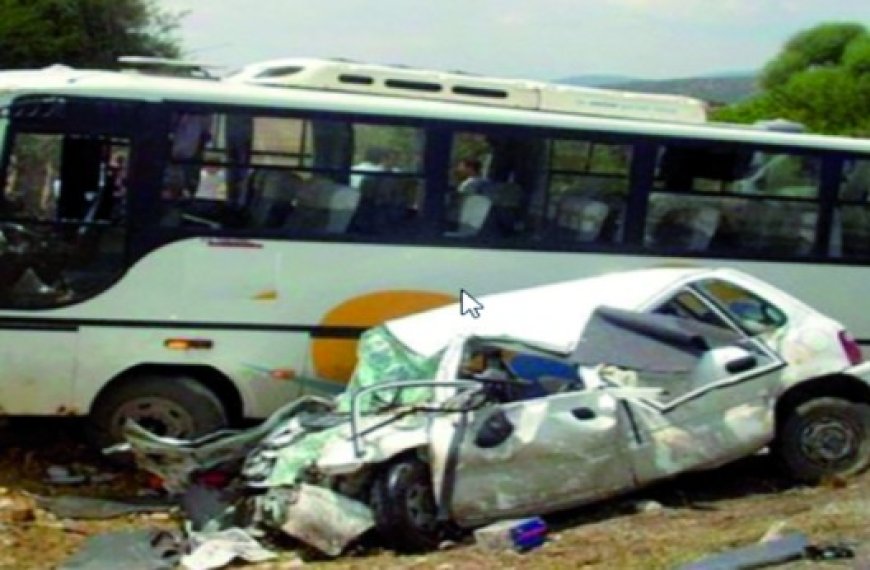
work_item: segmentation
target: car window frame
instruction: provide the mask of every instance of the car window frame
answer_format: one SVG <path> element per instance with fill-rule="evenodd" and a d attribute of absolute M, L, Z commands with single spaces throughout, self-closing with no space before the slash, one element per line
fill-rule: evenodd
<path fill-rule="evenodd" d="M 691 283 L 690 287 L 697 294 L 717 309 L 717 311 L 742 333 L 751 338 L 767 335 L 777 331 L 788 325 L 789 321 L 788 314 L 777 305 L 758 293 L 739 283 L 720 277 L 706 277 Z M 763 330 L 753 330 L 744 323 L 743 319 L 705 288 L 703 284 L 716 281 L 722 282 L 741 290 L 753 298 L 763 302 L 763 306 L 774 309 L 781 317 L 781 322 L 774 326 L 767 327 Z"/>
<path fill-rule="evenodd" d="M 766 342 L 741 325 L 730 312 L 725 310 L 716 302 L 697 287 L 701 281 L 712 279 L 709 275 L 701 279 L 693 279 L 682 283 L 661 293 L 640 310 L 652 313 L 660 308 L 682 293 L 689 292 L 705 305 L 727 325 L 741 336 L 747 344 L 770 358 L 770 364 L 766 367 L 746 371 L 728 377 L 686 393 L 667 402 L 661 402 L 646 398 L 638 398 L 631 401 L 646 405 L 662 414 L 666 414 L 709 393 L 762 375 L 772 373 L 788 364 L 781 355 Z M 756 296 L 766 299 L 742 285 L 717 276 L 716 279 L 736 285 Z M 778 305 L 771 304 L 785 316 L 785 314 Z M 740 345 L 745 349 L 749 347 Z"/>

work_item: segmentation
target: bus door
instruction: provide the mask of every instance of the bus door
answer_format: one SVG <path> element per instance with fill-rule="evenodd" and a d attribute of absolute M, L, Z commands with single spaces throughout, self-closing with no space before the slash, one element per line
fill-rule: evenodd
<path fill-rule="evenodd" d="M 49 414 L 71 412 L 66 406 L 72 401 L 78 327 L 88 312 L 85 302 L 105 290 L 120 277 L 126 266 L 126 167 L 131 155 L 131 139 L 137 108 L 135 103 L 49 98 L 29 98 L 12 104 L 3 157 L 5 175 L 0 201 L 0 385 L 0 409 L 9 414 Z"/>

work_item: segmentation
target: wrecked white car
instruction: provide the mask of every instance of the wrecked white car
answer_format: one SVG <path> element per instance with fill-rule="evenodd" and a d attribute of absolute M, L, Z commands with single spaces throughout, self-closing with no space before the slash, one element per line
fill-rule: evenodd
<path fill-rule="evenodd" d="M 613 274 L 485 297 L 479 319 L 461 315 L 456 305 L 393 321 L 367 332 L 360 343 L 360 362 L 348 391 L 333 402 L 309 399 L 288 405 L 262 425 L 244 432 L 217 434 L 191 443 L 159 438 L 130 423 L 125 435 L 140 465 L 162 477 L 170 490 L 182 492 L 205 474 L 220 470 L 236 480 L 239 507 L 231 524 L 277 529 L 335 555 L 353 539 L 373 526 L 390 545 L 403 550 L 431 549 L 453 529 L 474 527 L 505 518 L 541 514 L 610 497 L 683 472 L 717 466 L 770 446 L 788 473 L 805 482 L 857 473 L 870 464 L 870 364 L 861 364 L 861 351 L 842 326 L 766 283 L 732 270 L 658 269 Z"/>

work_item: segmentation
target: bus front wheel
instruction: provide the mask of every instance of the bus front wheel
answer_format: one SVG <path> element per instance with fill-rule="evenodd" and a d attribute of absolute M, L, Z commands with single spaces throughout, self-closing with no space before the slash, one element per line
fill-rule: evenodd
<path fill-rule="evenodd" d="M 224 428 L 228 425 L 228 415 L 225 407 L 217 395 L 193 378 L 182 376 L 141 375 L 125 379 L 117 385 L 109 388 L 94 404 L 90 416 L 92 442 L 100 448 L 106 447 L 122 440 L 122 429 L 128 417 L 156 435 L 187 439 L 203 435 Z"/>

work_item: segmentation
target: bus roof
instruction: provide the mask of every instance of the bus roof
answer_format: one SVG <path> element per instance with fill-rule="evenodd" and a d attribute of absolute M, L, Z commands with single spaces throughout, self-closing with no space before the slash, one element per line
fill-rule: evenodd
<path fill-rule="evenodd" d="M 276 88 L 239 81 L 213 81 L 198 79 L 156 76 L 97 70 L 78 70 L 58 65 L 38 70 L 0 72 L 0 98 L 22 95 L 56 95 L 117 98 L 158 102 L 166 101 L 192 104 L 235 105 L 299 111 L 330 112 L 389 117 L 550 128 L 621 134 L 707 139 L 729 142 L 749 142 L 766 145 L 810 148 L 862 153 L 870 153 L 870 141 L 852 138 L 771 131 L 745 126 L 713 123 L 697 124 L 595 116 L 436 100 L 309 89 Z"/>
<path fill-rule="evenodd" d="M 283 59 L 252 64 L 229 77 L 228 81 L 243 82 L 276 87 L 312 89 L 405 97 L 574 114 L 695 123 L 706 122 L 706 106 L 701 100 L 683 96 L 628 92 L 595 88 L 559 85 L 537 81 L 489 77 L 457 72 L 447 72 L 398 66 L 374 65 L 341 60 Z"/>

